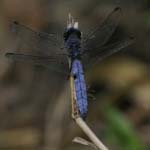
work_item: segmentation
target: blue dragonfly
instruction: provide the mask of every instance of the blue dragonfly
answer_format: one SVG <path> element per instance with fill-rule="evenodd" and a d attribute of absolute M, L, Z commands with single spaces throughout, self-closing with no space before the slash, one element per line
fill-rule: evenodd
<path fill-rule="evenodd" d="M 94 64 L 103 59 L 115 53 L 128 46 L 133 42 L 133 38 L 129 36 L 123 36 L 117 40 L 114 37 L 116 31 L 118 26 L 121 15 L 121 8 L 116 7 L 100 25 L 99 22 L 94 30 L 85 36 L 83 36 L 79 28 L 78 24 L 69 13 L 69 19 L 67 23 L 67 27 L 64 33 L 61 37 L 55 34 L 50 34 L 43 32 L 36 31 L 17 22 L 13 22 L 11 25 L 11 30 L 19 40 L 19 48 L 20 52 L 6 52 L 5 56 L 16 61 L 20 61 L 33 63 L 36 65 L 40 65 L 47 68 L 66 75 L 71 75 L 74 77 L 75 89 L 77 100 L 77 104 L 80 116 L 84 119 L 86 118 L 88 110 L 88 92 L 85 80 L 85 76 L 84 73 L 88 67 L 90 68 Z M 32 53 L 27 53 L 28 48 L 32 49 Z M 63 40 L 63 48 L 62 46 L 62 42 Z"/>

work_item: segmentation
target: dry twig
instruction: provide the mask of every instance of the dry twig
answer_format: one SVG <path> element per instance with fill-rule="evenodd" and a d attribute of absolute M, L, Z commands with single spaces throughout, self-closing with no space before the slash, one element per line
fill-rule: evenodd
<path fill-rule="evenodd" d="M 70 76 L 71 91 L 72 101 L 72 117 L 75 121 L 79 127 L 80 127 L 93 143 L 89 142 L 86 140 L 82 138 L 78 137 L 74 138 L 73 141 L 74 142 L 79 143 L 85 145 L 91 146 L 96 149 L 103 150 L 108 150 L 108 149 L 98 138 L 94 133 L 89 127 L 86 123 L 80 116 L 79 109 L 78 111 L 77 101 L 75 89 L 74 80 L 73 76 Z"/>

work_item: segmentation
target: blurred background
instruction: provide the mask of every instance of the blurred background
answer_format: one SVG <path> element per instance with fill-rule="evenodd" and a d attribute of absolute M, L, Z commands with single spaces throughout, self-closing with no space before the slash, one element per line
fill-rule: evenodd
<path fill-rule="evenodd" d="M 69 81 L 57 73 L 40 67 L 36 67 L 32 64 L 24 63 L 18 63 L 8 60 L 4 55 L 6 52 L 19 51 L 14 38 L 9 30 L 10 21 L 16 20 L 36 30 L 44 31 L 49 33 L 53 32 L 61 34 L 66 26 L 67 16 L 69 12 L 79 21 L 79 25 L 84 34 L 96 25 L 96 23 L 104 19 L 116 6 L 121 6 L 123 13 L 119 26 L 123 32 L 134 36 L 135 40 L 134 44 L 124 49 L 120 52 L 106 59 L 91 69 L 87 70 L 86 74 L 87 84 L 95 91 L 94 95 L 97 100 L 89 100 L 89 110 L 87 118 L 87 123 L 101 140 L 112 150 L 150 150 L 150 70 L 149 66 L 150 56 L 149 44 L 150 36 L 150 1 L 148 0 L 67 0 L 1 0 L 0 3 L 0 149 L 15 150 L 68 150 L 90 150 L 91 148 L 72 143 L 72 139 L 76 136 L 80 136 L 87 139 L 87 138 L 78 126 L 74 122 L 71 117 L 71 101 Z M 28 51 L 32 52 L 32 46 Z M 31 40 L 31 37 L 26 37 Z"/>

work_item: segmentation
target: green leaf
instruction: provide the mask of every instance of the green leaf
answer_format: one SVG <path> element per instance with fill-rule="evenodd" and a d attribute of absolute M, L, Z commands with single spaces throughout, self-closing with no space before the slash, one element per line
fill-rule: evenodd
<path fill-rule="evenodd" d="M 120 111 L 116 109 L 109 105 L 108 104 L 105 108 L 105 110 L 108 126 L 108 137 L 111 143 L 117 145 L 117 148 L 118 146 L 120 150 L 145 150 L 142 142 L 134 130 L 134 129 L 131 124 Z"/>

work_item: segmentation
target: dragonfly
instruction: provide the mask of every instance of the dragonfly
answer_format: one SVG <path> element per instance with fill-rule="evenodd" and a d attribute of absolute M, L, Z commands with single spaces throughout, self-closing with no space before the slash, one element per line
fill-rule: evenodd
<path fill-rule="evenodd" d="M 88 89 L 86 83 L 85 76 L 85 72 L 87 68 L 92 69 L 93 65 L 94 64 L 130 45 L 134 41 L 133 37 L 126 35 L 121 38 L 117 39 L 113 38 L 118 27 L 121 16 L 121 12 L 122 12 L 121 8 L 117 7 L 112 10 L 112 11 L 101 24 L 97 23 L 96 27 L 84 37 L 82 33 L 79 28 L 79 23 L 75 20 L 71 14 L 69 14 L 69 18 L 67 22 L 67 26 L 64 32 L 60 37 L 56 34 L 52 34 L 38 31 L 36 31 L 26 26 L 15 21 L 11 25 L 11 30 L 19 40 L 19 48 L 21 52 L 7 52 L 5 55 L 6 57 L 15 61 L 19 61 L 27 62 L 42 66 L 60 73 L 67 75 L 72 75 L 74 79 L 75 89 L 77 101 L 77 104 L 79 111 L 80 116 L 84 119 L 86 118 L 88 110 Z M 35 54 L 28 53 L 27 47 L 30 47 Z M 62 42 L 63 40 L 63 48 L 62 46 Z M 21 49 L 22 47 L 26 50 Z M 21 45 L 25 45 L 24 47 Z"/>

